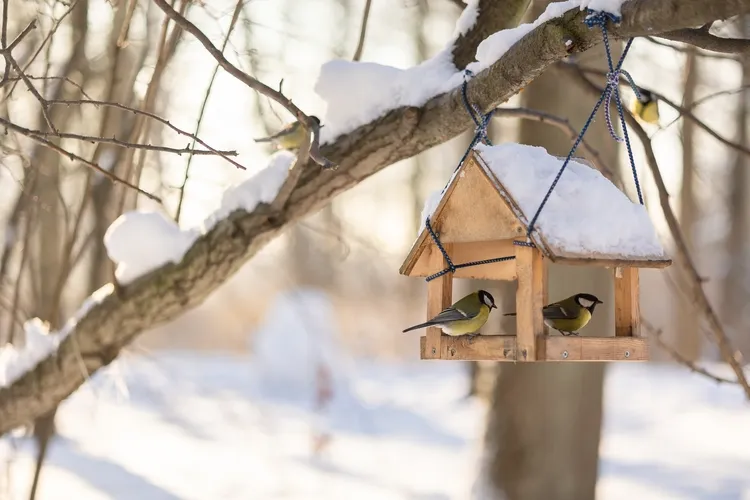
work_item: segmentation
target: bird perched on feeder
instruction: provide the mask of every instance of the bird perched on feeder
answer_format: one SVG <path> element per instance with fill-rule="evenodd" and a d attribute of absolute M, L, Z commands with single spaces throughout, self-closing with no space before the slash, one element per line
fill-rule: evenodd
<path fill-rule="evenodd" d="M 491 294 L 483 290 L 479 290 L 464 297 L 453 304 L 428 321 L 405 329 L 404 333 L 417 329 L 433 326 L 440 327 L 444 333 L 453 336 L 469 335 L 472 339 L 486 322 L 492 309 L 497 307 Z"/>
<path fill-rule="evenodd" d="M 546 325 L 560 332 L 563 336 L 572 335 L 578 335 L 578 330 L 586 326 L 591 319 L 597 304 L 602 304 L 603 302 L 593 295 L 585 293 L 579 293 L 557 302 L 548 305 L 543 308 L 543 317 Z M 505 316 L 515 316 L 517 313 L 506 313 Z"/>
<path fill-rule="evenodd" d="M 279 149 L 294 150 L 299 149 L 300 146 L 307 137 L 310 131 L 305 128 L 301 122 L 296 121 L 287 125 L 277 133 L 271 136 L 262 138 L 254 138 L 255 142 L 263 143 L 264 142 L 271 142 Z M 319 118 L 314 115 L 309 117 L 321 127 Z"/>
<path fill-rule="evenodd" d="M 636 95 L 636 99 L 632 102 L 631 111 L 640 119 L 648 123 L 656 124 L 659 120 L 658 101 L 650 91 L 638 87 L 638 92 L 640 96 Z"/>

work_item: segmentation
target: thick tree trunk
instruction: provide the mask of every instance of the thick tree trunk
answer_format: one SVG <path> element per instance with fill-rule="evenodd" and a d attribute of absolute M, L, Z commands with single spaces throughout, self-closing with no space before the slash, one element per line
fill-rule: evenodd
<path fill-rule="evenodd" d="M 502 498 L 503 493 L 510 500 L 554 499 L 559 500 L 585 500 L 595 498 L 602 405 L 604 365 L 599 363 L 530 365 L 520 364 L 500 364 L 492 399 L 485 439 L 485 462 L 477 491 L 491 498 Z M 579 292 L 595 293 L 605 303 L 591 322 L 583 331 L 581 335 L 613 335 L 613 288 L 611 272 L 606 269 L 551 265 L 549 271 L 549 301 L 557 300 Z M 587 94 L 578 88 L 561 72 L 548 72 L 530 84 L 522 95 L 526 106 L 569 118 L 579 129 L 595 104 Z M 521 124 L 520 143 L 544 146 L 552 154 L 566 156 L 571 146 L 570 140 L 557 130 L 535 122 L 525 122 Z M 616 165 L 618 158 L 616 145 L 600 118 L 588 129 L 587 139 L 597 146 L 608 165 Z M 591 51 L 581 58 L 584 65 L 604 67 L 603 51 Z M 535 2 L 533 17 L 546 7 L 546 2 Z"/>

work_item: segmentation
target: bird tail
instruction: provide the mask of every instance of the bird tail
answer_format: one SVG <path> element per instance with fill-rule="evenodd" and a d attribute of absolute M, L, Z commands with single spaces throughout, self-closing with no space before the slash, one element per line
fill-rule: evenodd
<path fill-rule="evenodd" d="M 273 136 L 269 136 L 271 137 L 257 138 L 252 139 L 257 143 L 273 142 L 272 141 L 276 138 Z"/>
<path fill-rule="evenodd" d="M 430 321 L 427 322 L 415 325 L 406 329 L 401 332 L 404 333 L 414 330 L 427 327 L 436 325 L 437 323 Z"/>

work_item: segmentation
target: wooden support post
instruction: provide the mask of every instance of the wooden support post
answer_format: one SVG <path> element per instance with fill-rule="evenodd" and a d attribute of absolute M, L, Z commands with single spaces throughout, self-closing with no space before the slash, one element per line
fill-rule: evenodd
<path fill-rule="evenodd" d="M 452 281 L 453 277 L 450 272 L 444 275 L 434 279 L 427 283 L 427 321 L 438 314 L 444 309 L 452 305 Z M 440 359 L 442 351 L 441 341 L 442 335 L 441 329 L 437 327 L 428 327 L 426 333 L 426 342 L 424 352 L 424 359 Z M 445 261 L 440 251 L 435 247 L 431 247 L 432 252 L 430 259 L 436 272 L 445 267 Z M 444 244 L 446 251 L 450 253 L 450 244 Z"/>
<path fill-rule="evenodd" d="M 544 304 L 544 265 L 541 253 L 538 249 L 526 246 L 516 245 L 515 250 L 518 282 L 516 302 L 517 320 L 517 361 L 535 361 L 537 357 L 537 336 L 544 335 L 544 325 L 542 311 Z"/>
<path fill-rule="evenodd" d="M 629 336 L 640 337 L 639 285 L 639 269 L 634 267 L 620 267 L 615 269 L 614 283 L 615 293 L 615 336 L 620 337 Z"/>

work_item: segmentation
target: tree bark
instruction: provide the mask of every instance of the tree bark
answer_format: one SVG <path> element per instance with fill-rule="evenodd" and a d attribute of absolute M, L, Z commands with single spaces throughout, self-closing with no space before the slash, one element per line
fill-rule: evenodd
<path fill-rule="evenodd" d="M 499 363 L 485 438 L 485 460 L 479 483 L 480 490 L 492 498 L 506 498 L 510 500 L 533 500 L 545 498 L 561 500 L 582 500 L 595 498 L 602 405 L 604 365 L 599 363 L 563 364 L 515 364 Z M 579 292 L 593 293 L 604 302 L 589 325 L 581 332 L 582 336 L 613 336 L 614 317 L 612 271 L 606 269 L 550 264 L 548 276 L 549 301 L 558 300 Z M 535 80 L 522 94 L 525 106 L 569 118 L 579 131 L 594 106 L 590 96 L 562 72 L 548 72 Z M 553 155 L 566 156 L 572 145 L 569 136 L 537 122 L 523 121 L 520 128 L 520 143 L 544 146 Z M 604 161 L 613 166 L 618 164 L 618 148 L 600 117 L 588 130 L 586 136 L 591 143 L 596 144 Z M 607 69 L 603 50 L 588 51 L 581 59 L 583 65 Z M 547 2 L 537 0 L 532 7 L 533 17 L 545 9 Z M 612 44 L 614 58 L 619 56 L 619 44 Z"/>
<path fill-rule="evenodd" d="M 388 166 L 446 141 L 471 128 L 473 123 L 463 109 L 460 88 L 430 99 L 422 106 L 396 109 L 320 148 L 323 155 L 338 164 L 338 169 L 325 171 L 311 162 L 303 166 L 300 177 L 283 209 L 272 211 L 268 205 L 260 204 L 251 214 L 239 209 L 195 241 L 180 263 L 164 265 L 105 298 L 79 319 L 54 356 L 44 360 L 8 387 L 0 388 L 0 434 L 49 411 L 84 382 L 79 361 L 81 357 L 90 374 L 114 360 L 121 349 L 143 331 L 175 318 L 200 304 L 261 248 L 294 221 L 320 208 L 333 197 Z M 516 43 L 496 62 L 473 78 L 468 92 L 469 98 L 483 113 L 506 101 L 556 62 L 594 47 L 601 42 L 600 32 L 587 28 L 583 22 L 586 13 L 574 8 L 562 16 L 542 24 Z M 700 25 L 746 12 L 750 9 L 750 0 L 729 0 L 722 2 L 704 2 L 696 0 L 631 0 L 622 6 L 622 23 L 609 29 L 612 37 L 647 35 L 654 36 L 665 31 Z M 479 21 L 502 26 L 502 20 L 484 18 Z M 235 67 L 231 75 L 240 78 Z"/>

